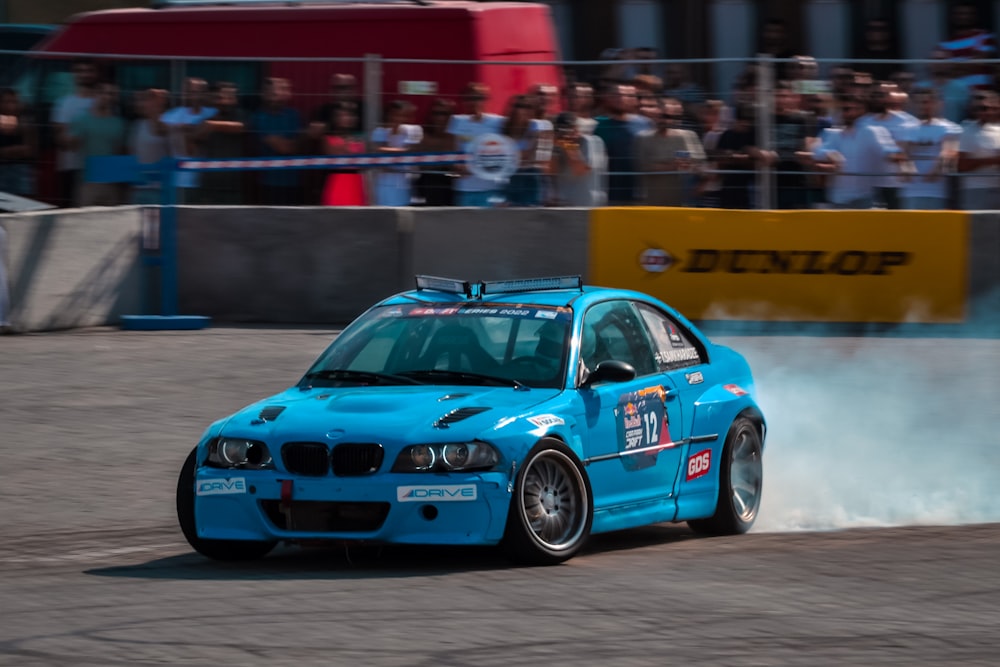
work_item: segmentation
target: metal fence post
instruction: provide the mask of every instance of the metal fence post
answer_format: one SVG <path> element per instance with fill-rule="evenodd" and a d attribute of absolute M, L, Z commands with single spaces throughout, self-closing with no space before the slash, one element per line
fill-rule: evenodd
<path fill-rule="evenodd" d="M 378 54 L 366 54 L 364 62 L 363 84 L 364 96 L 364 116 L 363 120 L 366 142 L 370 144 L 372 133 L 381 120 L 382 57 Z"/>
<path fill-rule="evenodd" d="M 774 134 L 773 130 L 774 116 L 773 96 L 774 92 L 774 59 L 768 54 L 758 54 L 758 67 L 756 101 L 756 122 L 757 146 L 762 150 L 774 151 Z M 764 210 L 773 208 L 775 179 L 773 167 L 757 166 L 756 173 L 756 195 L 755 208 Z"/>

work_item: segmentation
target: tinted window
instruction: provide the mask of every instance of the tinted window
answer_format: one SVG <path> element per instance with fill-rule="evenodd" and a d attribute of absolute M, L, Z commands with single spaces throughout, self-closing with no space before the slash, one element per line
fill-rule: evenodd
<path fill-rule="evenodd" d="M 610 301 L 592 306 L 587 312 L 584 318 L 581 347 L 581 358 L 588 370 L 594 370 L 600 361 L 611 360 L 622 361 L 631 364 L 640 376 L 650 374 L 657 371 L 652 348 L 644 327 L 634 307 L 627 301 Z"/>
<path fill-rule="evenodd" d="M 341 369 L 393 374 L 418 373 L 422 371 L 444 371 L 460 373 L 475 373 L 517 381 L 529 386 L 544 387 L 562 387 L 571 315 L 567 309 L 476 304 L 384 306 L 371 311 L 348 328 L 324 353 L 309 371 Z"/>
<path fill-rule="evenodd" d="M 664 371 L 695 365 L 702 363 L 703 359 L 697 347 L 678 325 L 666 314 L 646 304 L 638 303 L 637 308 L 650 332 L 654 346 L 655 357 L 659 370 Z"/>

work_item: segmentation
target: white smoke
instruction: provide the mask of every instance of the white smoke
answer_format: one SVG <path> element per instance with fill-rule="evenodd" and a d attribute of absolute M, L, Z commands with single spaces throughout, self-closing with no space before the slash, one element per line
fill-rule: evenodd
<path fill-rule="evenodd" d="M 769 429 L 764 458 L 764 496 L 754 531 L 825 530 L 852 527 L 974 523 L 1000 520 L 1000 379 L 995 377 L 1000 365 L 1000 341 L 959 339 L 843 338 L 817 337 L 744 337 L 718 340 L 742 352 L 750 360 Z"/>

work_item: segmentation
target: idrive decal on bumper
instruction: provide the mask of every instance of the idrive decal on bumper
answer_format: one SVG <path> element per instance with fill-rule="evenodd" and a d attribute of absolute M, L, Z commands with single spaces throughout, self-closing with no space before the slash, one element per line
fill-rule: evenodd
<path fill-rule="evenodd" d="M 451 501 L 472 501 L 477 499 L 477 486 L 472 484 L 462 485 L 418 486 L 397 486 L 397 501 L 401 502 L 434 501 L 440 502 Z"/>
<path fill-rule="evenodd" d="M 511 498 L 508 473 L 495 471 L 459 475 L 443 484 L 413 484 L 423 480 L 412 474 L 335 478 L 294 478 L 290 500 L 283 501 L 287 475 L 268 471 L 255 471 L 243 475 L 245 491 L 195 496 L 195 518 L 199 536 L 205 539 L 259 540 L 317 539 L 357 539 L 418 544 L 496 544 L 503 535 Z M 204 483 L 233 482 L 220 471 L 202 468 L 198 474 L 196 489 Z M 379 503 L 388 508 L 383 520 L 358 523 L 357 516 L 368 516 Z M 316 516 L 337 518 L 326 527 Z M 309 518 L 308 527 L 296 525 L 298 518 Z M 434 516 L 428 515 L 427 505 L 435 508 Z M 290 512 L 290 520 L 284 518 L 284 512 Z"/>
<path fill-rule="evenodd" d="M 196 495 L 200 496 L 213 495 L 245 494 L 247 490 L 247 486 L 244 478 L 239 478 L 217 479 L 201 479 L 196 482 Z"/>

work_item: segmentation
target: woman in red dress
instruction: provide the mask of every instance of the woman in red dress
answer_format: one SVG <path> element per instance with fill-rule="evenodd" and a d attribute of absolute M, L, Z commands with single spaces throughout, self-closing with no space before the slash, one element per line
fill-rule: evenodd
<path fill-rule="evenodd" d="M 363 154 L 366 148 L 364 140 L 354 132 L 357 115 L 357 107 L 353 102 L 343 101 L 335 104 L 331 111 L 332 115 L 330 132 L 324 137 L 324 147 L 327 155 L 340 155 Z M 365 174 L 357 169 L 334 170 L 326 179 L 322 197 L 322 204 L 326 206 L 366 206 L 369 200 Z"/>

